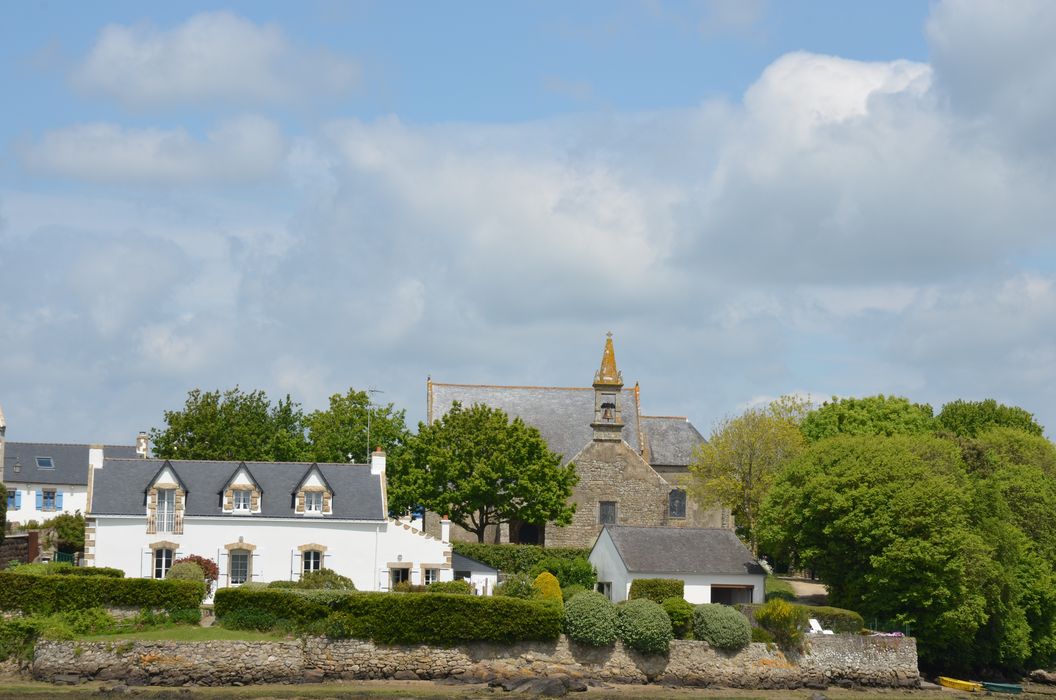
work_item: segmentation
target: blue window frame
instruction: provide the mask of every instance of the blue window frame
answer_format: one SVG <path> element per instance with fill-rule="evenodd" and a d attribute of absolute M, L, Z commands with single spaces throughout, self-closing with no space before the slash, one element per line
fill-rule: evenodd
<path fill-rule="evenodd" d="M 21 502 L 21 492 L 17 489 L 11 489 L 7 491 L 7 510 L 16 510 L 20 508 Z"/>

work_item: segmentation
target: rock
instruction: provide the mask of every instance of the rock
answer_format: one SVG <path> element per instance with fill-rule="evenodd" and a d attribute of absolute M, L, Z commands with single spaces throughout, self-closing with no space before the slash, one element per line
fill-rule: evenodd
<path fill-rule="evenodd" d="M 393 680 L 410 681 L 414 681 L 421 680 L 420 676 L 416 673 L 412 671 L 406 670 L 402 670 L 396 672 L 393 676 Z"/>
<path fill-rule="evenodd" d="M 316 669 L 304 671 L 302 679 L 303 683 L 322 683 L 325 675 L 324 671 Z"/>
<path fill-rule="evenodd" d="M 827 696 L 823 693 L 819 692 L 816 692 L 811 695 L 811 700 L 827 700 Z"/>
<path fill-rule="evenodd" d="M 588 684 L 581 678 L 570 678 L 564 683 L 567 690 L 571 692 L 584 692 L 588 690 Z"/>
<path fill-rule="evenodd" d="M 521 693 L 530 695 L 546 697 L 562 697 L 569 692 L 565 685 L 560 679 L 552 678 L 529 678 L 523 679 L 513 688 L 511 692 Z"/>
<path fill-rule="evenodd" d="M 51 682 L 60 685 L 77 685 L 83 682 L 84 680 L 80 675 L 74 674 L 58 674 L 52 677 Z"/>
<path fill-rule="evenodd" d="M 1056 685 L 1056 672 L 1047 671 L 1042 669 L 1038 669 L 1031 672 L 1029 676 L 1031 681 L 1044 684 Z"/>

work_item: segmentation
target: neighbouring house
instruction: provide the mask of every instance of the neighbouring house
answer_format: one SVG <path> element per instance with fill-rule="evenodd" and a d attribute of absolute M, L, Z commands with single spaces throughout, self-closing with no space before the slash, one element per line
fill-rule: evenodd
<path fill-rule="evenodd" d="M 684 599 L 692 604 L 711 603 L 735 604 L 765 602 L 765 571 L 731 529 L 711 528 L 678 529 L 657 527 L 606 526 L 599 535 L 588 557 L 598 572 L 598 590 L 615 602 L 627 600 L 633 579 L 654 578 L 682 579 L 685 584 Z"/>
<path fill-rule="evenodd" d="M 385 453 L 375 451 L 369 465 L 342 464 L 99 458 L 89 477 L 85 559 L 88 565 L 122 568 L 129 577 L 164 577 L 174 560 L 192 553 L 216 560 L 220 571 L 219 588 L 249 583 L 299 579 L 303 573 L 326 568 L 352 579 L 359 591 L 391 590 L 397 583 L 425 584 L 454 578 L 448 523 L 437 538 L 387 516 Z"/>
<path fill-rule="evenodd" d="M 487 564 L 455 552 L 452 559 L 454 579 L 468 581 L 473 587 L 476 595 L 491 595 L 498 582 L 498 570 Z"/>
<path fill-rule="evenodd" d="M 625 389 L 621 372 L 617 368 L 611 333 L 606 340 L 601 362 L 591 387 L 581 388 L 449 384 L 427 381 L 427 419 L 430 423 L 445 414 L 456 400 L 464 406 L 482 404 L 499 409 L 537 428 L 551 450 L 562 456 L 562 464 L 573 462 L 580 479 L 570 500 L 577 506 L 572 524 L 562 527 L 517 523 L 490 529 L 485 541 L 539 544 L 562 547 L 590 547 L 606 524 L 651 526 L 733 528 L 733 518 L 728 510 L 712 503 L 700 503 L 688 493 L 689 466 L 695 449 L 705 440 L 685 417 L 642 415 L 640 386 Z M 427 512 L 425 526 L 427 532 L 438 532 L 439 515 Z M 475 540 L 475 535 L 456 526 L 453 537 L 463 540 Z"/>
<path fill-rule="evenodd" d="M 0 431 L 0 454 L 3 460 L 3 482 L 7 490 L 7 523 L 23 525 L 31 521 L 41 523 L 60 514 L 86 511 L 90 445 L 84 444 L 37 443 L 6 441 Z M 132 457 L 137 456 L 137 446 L 101 446 L 107 456 Z"/>

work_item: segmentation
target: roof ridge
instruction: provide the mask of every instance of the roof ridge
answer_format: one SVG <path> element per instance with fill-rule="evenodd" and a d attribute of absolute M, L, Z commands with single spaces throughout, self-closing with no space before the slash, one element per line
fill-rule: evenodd
<path fill-rule="evenodd" d="M 484 384 L 448 383 L 443 383 L 433 381 L 432 386 L 463 387 L 486 388 L 509 389 L 537 389 L 556 390 L 579 391 L 594 391 L 593 387 L 570 387 L 535 385 L 506 385 Z M 633 388 L 625 387 L 622 391 L 633 391 Z"/>
<path fill-rule="evenodd" d="M 101 443 L 63 443 L 43 442 L 21 441 L 12 441 L 10 440 L 5 442 L 8 446 L 15 445 L 36 445 L 45 446 L 68 447 L 83 447 L 90 448 Z M 125 447 L 135 449 L 136 445 L 102 444 L 102 447 Z"/>
<path fill-rule="evenodd" d="M 679 420 L 683 420 L 688 422 L 688 416 L 659 415 L 647 415 L 643 414 L 639 417 L 643 418 L 666 419 Z"/>
<path fill-rule="evenodd" d="M 360 467 L 368 468 L 372 465 L 365 463 L 346 463 L 303 461 L 279 461 L 244 459 L 214 460 L 204 459 L 191 459 L 169 458 L 155 456 L 150 458 L 136 457 L 106 457 L 107 460 L 120 461 L 143 462 L 148 461 L 195 462 L 239 465 L 243 463 L 250 464 L 282 464 L 308 466 L 316 465 L 321 466 Z"/>

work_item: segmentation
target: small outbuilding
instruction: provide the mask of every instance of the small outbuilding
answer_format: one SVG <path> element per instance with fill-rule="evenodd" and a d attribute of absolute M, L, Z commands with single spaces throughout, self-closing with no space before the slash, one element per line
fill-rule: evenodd
<path fill-rule="evenodd" d="M 455 580 L 466 580 L 472 585 L 477 595 L 492 595 L 498 580 L 498 570 L 485 563 L 454 551 L 452 558 L 453 575 Z"/>
<path fill-rule="evenodd" d="M 765 599 L 765 571 L 732 530 L 716 528 L 679 528 L 616 526 L 605 526 L 588 556 L 598 573 L 598 589 L 615 602 L 627 600 L 632 580 L 642 578 L 662 578 L 681 579 L 685 582 L 684 598 L 692 604 L 711 603 L 733 604 L 744 603 L 763 603 Z"/>

